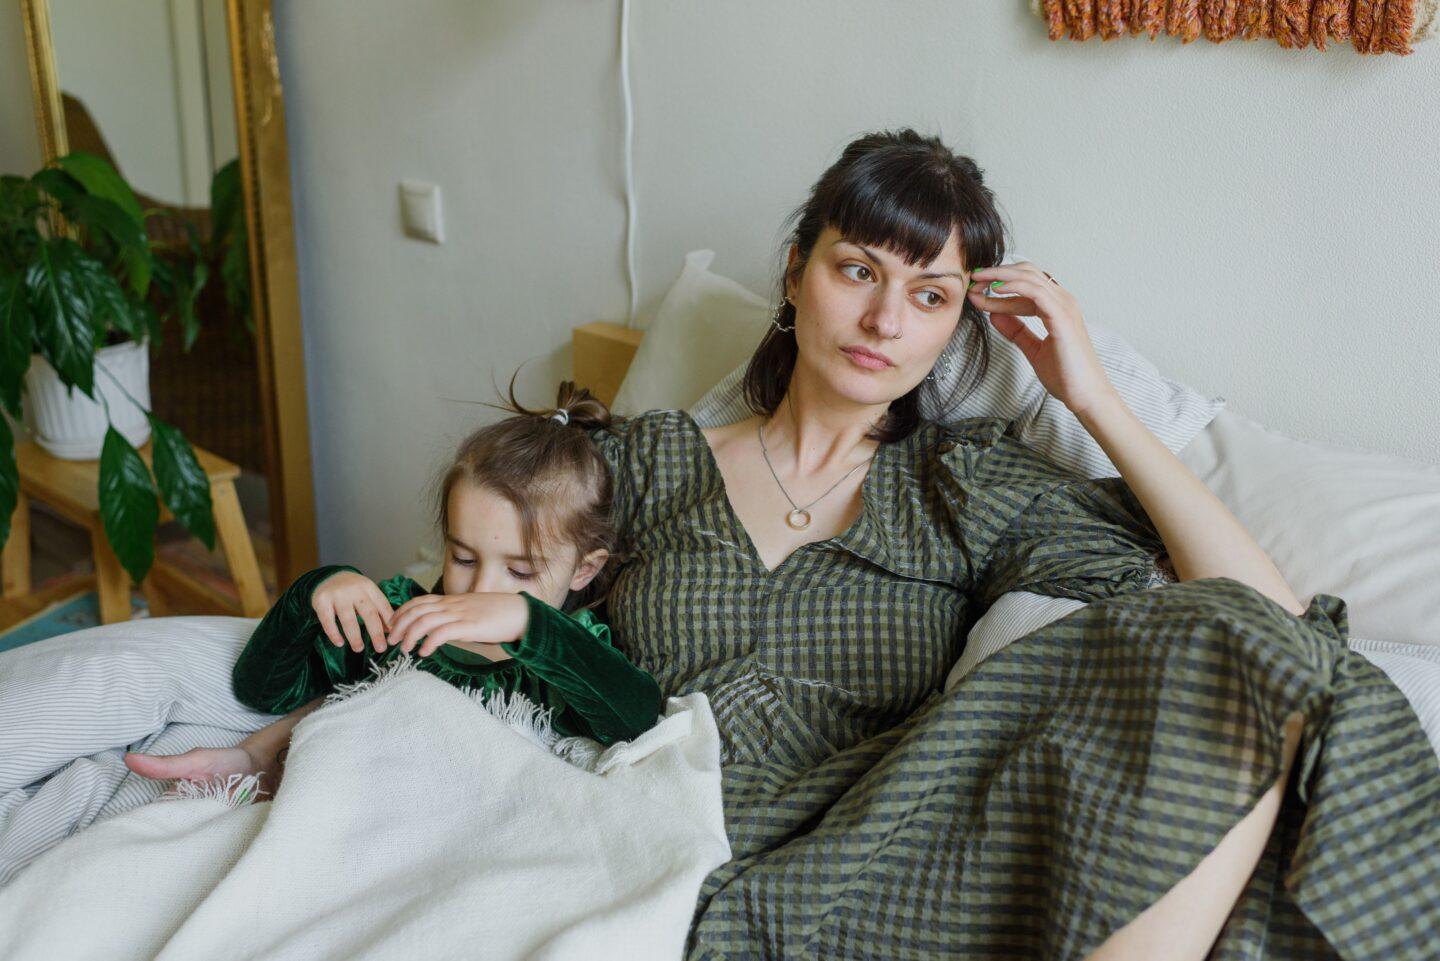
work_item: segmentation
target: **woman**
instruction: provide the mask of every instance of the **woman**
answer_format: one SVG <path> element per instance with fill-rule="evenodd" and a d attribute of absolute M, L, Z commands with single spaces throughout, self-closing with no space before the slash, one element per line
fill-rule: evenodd
<path fill-rule="evenodd" d="M 1440 775 L 1402 694 L 1346 647 L 1343 602 L 1323 595 L 1302 606 L 1262 550 L 1214 496 L 1127 409 L 1096 360 L 1076 298 L 1032 263 L 1003 266 L 1003 228 L 978 167 L 909 130 L 865 136 L 850 144 L 797 213 L 777 318 L 747 370 L 746 397 L 756 417 L 704 432 L 682 412 L 652 412 L 599 439 L 615 475 L 615 518 L 625 556 L 607 606 L 617 642 L 672 694 L 706 691 L 722 733 L 726 813 L 735 859 L 706 880 L 690 951 L 694 958 L 889 956 L 1180 958 L 1226 957 L 1419 957 L 1404 937 L 1440 922 L 1434 906 L 1387 890 L 1385 906 L 1408 912 L 1396 926 L 1372 925 L 1366 907 L 1376 872 L 1402 871 L 1412 892 L 1440 878 L 1425 812 L 1375 811 L 1372 793 L 1328 761 L 1429 757 L 1414 795 L 1435 797 Z M 920 421 L 919 396 L 943 347 L 957 331 L 981 344 L 982 313 L 1026 354 L 1046 389 L 1072 411 L 1114 462 L 1124 480 L 1076 480 L 1017 443 L 1001 421 L 973 418 L 944 427 Z M 970 625 L 994 598 L 1015 589 L 1096 601 L 992 656 L 947 694 L 940 688 Z M 294 721 L 287 718 L 248 744 L 266 758 Z M 1181 582 L 1149 591 L 1162 552 Z M 395 619 L 386 642 L 405 643 L 414 621 Z M 1049 335 L 1038 339 L 1016 317 L 1039 316 Z"/>

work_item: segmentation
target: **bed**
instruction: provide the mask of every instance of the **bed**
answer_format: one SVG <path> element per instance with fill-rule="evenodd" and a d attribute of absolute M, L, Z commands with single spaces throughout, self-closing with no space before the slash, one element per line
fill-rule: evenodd
<path fill-rule="evenodd" d="M 145 956 L 157 944 L 216 947 L 195 931 L 238 931 L 234 924 L 197 921 L 217 897 L 183 897 L 172 891 L 175 917 L 150 926 L 130 956 L 86 932 L 81 909 L 57 916 L 55 905 L 84 905 L 120 878 L 76 872 L 70 851 L 105 864 L 105 844 L 153 841 L 154 799 L 164 787 L 128 775 L 118 759 L 125 748 L 171 753 L 196 745 L 232 744 L 269 720 L 233 702 L 227 671 L 254 622 L 233 618 L 170 618 L 93 629 L 0 655 L 0 920 L 31 919 L 26 942 L 5 952 L 7 957 L 54 957 L 49 931 L 62 924 L 77 938 L 70 953 L 81 958 L 88 943 L 109 945 L 97 957 Z M 1382 669 L 1405 694 L 1440 755 L 1440 531 L 1440 467 L 1286 437 L 1163 375 L 1116 335 L 1092 323 L 1097 350 L 1117 386 L 1156 434 L 1218 494 L 1268 551 L 1300 598 L 1328 592 L 1348 601 L 1350 646 Z M 703 425 L 738 415 L 738 368 L 769 320 L 766 300 L 712 270 L 712 251 L 687 254 L 679 277 L 644 330 L 593 322 L 573 331 L 575 376 L 623 413 L 655 408 L 688 408 Z M 593 861 L 567 863 L 561 875 L 614 879 L 620 863 L 652 878 L 623 891 L 648 892 L 577 903 L 568 929 L 601 939 L 616 957 L 673 957 L 693 892 L 707 869 L 725 858 L 715 831 L 713 726 L 703 705 L 691 704 L 685 735 L 669 746 L 668 766 L 630 757 L 630 776 L 672 802 L 648 820 L 675 827 L 666 857 L 627 864 L 644 840 L 589 835 Z M 1023 363 L 997 335 L 994 375 L 971 399 L 977 410 L 1017 422 L 1025 441 L 1076 473 L 1103 477 L 1115 470 L 1070 415 L 1045 397 Z M 247 897 L 243 869 L 266 818 L 229 792 L 193 799 L 195 824 L 223 824 L 234 836 L 217 841 L 208 874 L 196 867 L 190 890 L 223 893 L 232 906 Z M 1078 601 L 1015 593 L 1003 596 L 975 625 L 946 685 L 952 685 L 1013 640 L 1077 609 Z M 306 957 L 381 956 L 407 924 L 405 912 L 377 913 L 361 923 L 337 901 L 318 899 L 287 917 L 288 931 L 308 930 L 306 920 L 338 913 L 349 921 L 303 943 Z M 494 945 L 494 956 L 556 956 L 575 945 L 552 925 L 524 926 L 544 914 L 543 904 L 530 904 L 506 922 L 539 940 Z M 491 730 L 496 757 L 518 752 L 546 776 L 569 777 L 548 746 L 516 742 Z M 638 943 L 609 934 L 602 920 L 641 907 L 662 921 Z M 322 710 L 296 732 L 320 745 L 327 729 Z M 455 701 L 438 706 L 483 728 L 488 722 Z M 433 891 L 434 876 L 415 877 L 423 862 L 404 866 L 417 891 Z M 235 957 L 284 956 L 285 943 L 277 941 Z M 446 694 L 406 684 L 416 705 Z M 448 957 L 454 945 L 425 941 L 428 954 Z M 384 873 L 371 880 L 388 893 L 401 881 Z M 142 911 L 143 889 L 116 917 Z M 421 900 L 401 900 L 424 918 Z M 360 706 L 384 715 L 374 698 Z M 236 872 L 213 870 L 233 858 Z M 486 809 L 503 820 L 508 808 Z M 564 811 L 546 809 L 552 824 Z M 266 867 L 284 864 L 271 852 Z"/>

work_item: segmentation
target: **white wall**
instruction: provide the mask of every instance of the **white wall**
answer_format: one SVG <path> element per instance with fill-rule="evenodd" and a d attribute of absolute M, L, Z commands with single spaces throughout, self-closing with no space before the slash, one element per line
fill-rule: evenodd
<path fill-rule="evenodd" d="M 30 175 L 41 165 L 41 152 L 34 112 L 26 44 L 19 4 L 0 3 L 0 174 Z"/>
<path fill-rule="evenodd" d="M 176 86 L 176 68 L 168 0 L 130 0 L 120 4 L 110 0 L 49 0 L 56 68 L 61 89 L 84 102 L 111 151 L 120 170 L 136 189 L 169 204 L 184 204 L 193 200 L 186 192 Z M 195 37 L 186 37 L 186 43 L 195 44 Z"/>
<path fill-rule="evenodd" d="M 1440 286 L 1433 264 L 1440 200 L 1434 189 L 1440 121 L 1440 45 L 1429 41 L 1406 59 L 1283 50 L 1272 43 L 1049 42 L 1025 3 L 702 0 L 635 0 L 632 11 L 642 298 L 652 306 L 678 271 L 683 251 L 714 246 L 718 268 L 758 290 L 771 289 L 779 222 L 848 139 L 871 128 L 909 124 L 935 132 L 978 160 L 1007 210 L 1019 248 L 1076 291 L 1089 319 L 1119 329 L 1169 374 L 1229 400 L 1232 408 L 1295 435 L 1440 461 L 1439 351 L 1433 322 Z M 406 562 L 427 517 L 414 493 L 464 429 L 491 415 L 446 398 L 487 399 L 492 379 L 535 357 L 523 381 L 533 401 L 566 371 L 570 327 L 625 313 L 619 190 L 620 111 L 614 81 L 618 0 L 420 1 L 402 15 L 378 0 L 280 5 L 279 30 L 297 176 L 322 554 L 388 572 Z M 434 179 L 445 189 L 449 243 L 436 249 L 401 238 L 394 183 L 406 176 Z"/>
<path fill-rule="evenodd" d="M 205 90 L 208 115 L 211 168 L 204 180 L 205 196 L 203 205 L 209 204 L 210 173 L 238 156 L 238 142 L 231 75 L 230 54 L 225 0 L 199 0 L 198 9 L 205 74 Z"/>
<path fill-rule="evenodd" d="M 128 0 L 123 6 L 110 0 L 50 0 L 57 65 L 63 89 L 82 98 L 96 119 L 125 176 L 141 191 L 174 203 L 208 206 L 211 169 L 231 160 L 237 153 L 224 18 L 224 0 Z M 34 116 L 28 57 L 19 3 L 0 3 L 0 173 L 30 174 L 40 165 L 41 157 Z M 184 44 L 183 54 L 199 68 L 219 57 L 210 75 L 185 76 L 202 103 L 195 131 L 183 130 L 177 112 L 177 43 Z M 182 137 L 199 137 L 206 167 L 186 183 L 182 154 Z M 187 15 L 195 35 L 174 38 L 172 16 Z M 215 112 L 207 124 L 204 112 L 206 106 Z M 202 12 L 206 32 L 201 36 Z"/>
<path fill-rule="evenodd" d="M 569 371 L 569 336 L 573 326 L 624 311 L 620 231 L 618 102 L 614 73 L 616 7 L 610 2 L 418 0 L 403 4 L 332 2 L 279 4 L 276 15 L 293 169 L 321 555 L 326 560 L 349 558 L 377 577 L 412 561 L 418 541 L 431 526 L 427 484 L 464 433 L 495 415 L 476 403 L 496 400 L 493 386 L 526 361 L 521 396 L 541 401 Z M 397 184 L 403 177 L 435 182 L 442 188 L 447 242 L 439 247 L 402 237 Z"/>
<path fill-rule="evenodd" d="M 848 139 L 871 128 L 914 124 L 976 158 L 1006 208 L 1020 249 L 1076 291 L 1089 320 L 1118 329 L 1172 376 L 1229 399 L 1232 408 L 1291 434 L 1440 462 L 1439 348 L 1434 317 L 1440 279 L 1433 265 L 1440 201 L 1434 189 L 1440 129 L 1440 43 L 1426 42 L 1409 58 L 1283 50 L 1271 43 L 1049 42 L 1025 2 L 805 0 L 632 0 L 642 301 L 652 307 L 678 271 L 684 250 L 714 246 L 719 270 L 768 293 L 774 278 L 779 222 Z M 314 0 L 276 4 L 294 164 L 322 555 L 386 574 L 409 561 L 429 515 L 417 493 L 465 430 L 494 415 L 461 400 L 492 400 L 491 383 L 527 360 L 522 397 L 539 402 L 569 369 L 568 334 L 577 323 L 624 315 L 619 99 L 615 84 L 617 0 L 414 0 Z M 444 188 L 448 239 L 440 248 L 402 238 L 395 182 L 404 177 L 433 180 Z"/>

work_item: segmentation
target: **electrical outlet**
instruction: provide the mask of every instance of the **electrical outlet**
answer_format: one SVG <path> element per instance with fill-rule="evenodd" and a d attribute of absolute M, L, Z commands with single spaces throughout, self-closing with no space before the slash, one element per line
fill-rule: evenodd
<path fill-rule="evenodd" d="M 400 183 L 400 194 L 403 225 L 406 235 L 438 244 L 443 242 L 443 226 L 440 189 L 436 184 L 407 180 Z"/>

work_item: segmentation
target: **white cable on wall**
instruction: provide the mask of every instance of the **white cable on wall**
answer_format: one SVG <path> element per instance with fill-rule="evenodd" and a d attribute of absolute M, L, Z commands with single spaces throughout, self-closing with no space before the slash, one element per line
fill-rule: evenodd
<path fill-rule="evenodd" d="M 636 204 L 633 171 L 633 107 L 629 71 L 629 0 L 621 0 L 620 37 L 620 63 L 621 85 L 624 108 L 624 166 L 626 213 L 626 235 L 625 258 L 629 296 L 629 307 L 627 326 L 633 327 L 636 319 L 638 291 L 635 267 Z"/>

